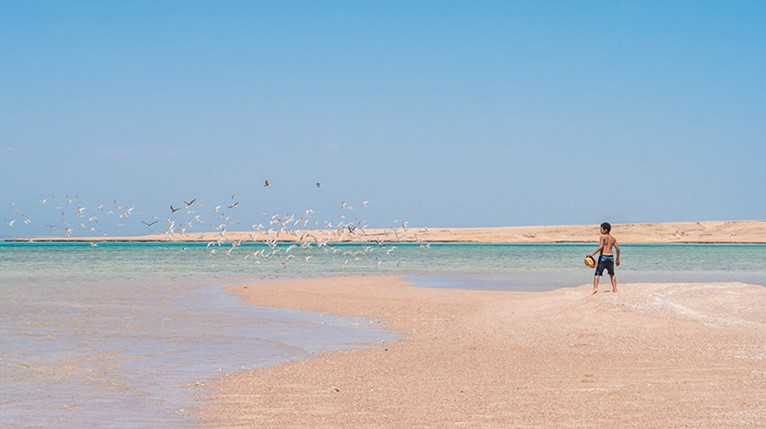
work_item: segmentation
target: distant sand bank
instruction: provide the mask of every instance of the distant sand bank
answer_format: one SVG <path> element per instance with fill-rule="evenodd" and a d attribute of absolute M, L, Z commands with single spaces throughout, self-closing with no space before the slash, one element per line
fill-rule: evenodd
<path fill-rule="evenodd" d="M 715 427 L 720 428 L 761 427 L 766 417 L 766 338 L 766 287 L 735 283 L 711 284 L 623 284 L 620 292 L 590 295 L 590 285 L 539 293 L 477 291 L 412 288 L 397 277 L 367 276 L 331 278 L 256 285 L 234 289 L 248 303 L 267 306 L 303 308 L 381 320 L 381 326 L 405 334 L 403 340 L 380 344 L 376 348 L 334 352 L 280 366 L 229 375 L 221 380 L 201 411 L 208 427 L 351 427 L 355 428 L 402 427 Z"/>
<path fill-rule="evenodd" d="M 229 241 L 263 241 L 276 238 L 280 241 L 297 241 L 309 235 L 317 240 L 344 241 L 380 240 L 390 242 L 467 242 L 522 243 L 597 242 L 598 224 L 588 225 L 489 227 L 485 228 L 439 228 L 411 227 L 406 229 L 368 229 L 341 236 L 335 230 L 300 230 L 285 232 L 226 232 L 225 239 Z M 631 224 L 614 224 L 612 232 L 621 243 L 766 243 L 766 220 L 745 221 L 719 221 Z M 212 241 L 220 238 L 220 233 L 189 233 L 182 234 L 159 234 L 140 236 L 77 238 L 37 238 L 38 241 L 170 241 L 177 242 Z"/>

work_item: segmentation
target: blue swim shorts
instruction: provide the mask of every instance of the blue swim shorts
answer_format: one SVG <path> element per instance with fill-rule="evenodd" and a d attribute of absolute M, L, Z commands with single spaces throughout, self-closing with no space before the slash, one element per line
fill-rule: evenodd
<path fill-rule="evenodd" d="M 594 274 L 597 276 L 602 276 L 605 269 L 606 269 L 609 275 L 612 276 L 614 275 L 614 255 L 600 255 L 598 260 L 598 264 Z"/>

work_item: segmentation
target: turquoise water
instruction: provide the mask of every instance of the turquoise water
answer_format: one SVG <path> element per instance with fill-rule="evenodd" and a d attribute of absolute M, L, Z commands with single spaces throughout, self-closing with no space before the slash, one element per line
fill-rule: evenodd
<path fill-rule="evenodd" d="M 209 247 L 203 243 L 101 243 L 96 246 L 86 243 L 0 243 L 0 275 L 24 272 L 55 275 L 80 271 L 84 266 L 93 271 L 126 274 L 144 274 L 148 272 L 184 274 L 280 274 L 284 273 L 305 274 L 348 272 L 376 272 L 393 273 L 432 272 L 455 273 L 583 270 L 582 257 L 594 249 L 596 245 L 576 244 L 433 244 L 426 248 L 417 244 L 401 243 L 383 245 L 336 244 L 322 248 L 313 246 L 307 249 L 281 244 L 273 250 L 261 243 L 244 243 L 232 250 L 231 246 Z M 684 271 L 763 272 L 766 268 L 766 245 L 623 245 L 621 272 Z M 261 250 L 274 254 L 267 257 L 251 256 Z"/>
<path fill-rule="evenodd" d="M 0 392 L 0 427 L 192 427 L 197 423 L 189 410 L 212 377 L 231 371 L 277 364 L 319 352 L 395 340 L 398 335 L 377 329 L 375 321 L 294 310 L 248 307 L 226 292 L 226 286 L 276 279 L 356 273 L 397 273 L 424 287 L 453 287 L 510 290 L 541 290 L 575 286 L 592 282 L 592 270 L 583 265 L 582 258 L 596 246 L 571 244 L 529 245 L 469 244 L 432 244 L 426 248 L 413 244 L 364 245 L 338 244 L 322 248 L 300 248 L 282 244 L 273 248 L 263 244 L 211 247 L 201 244 L 132 243 L 104 243 L 93 246 L 87 243 L 1 243 L 0 248 Z M 621 282 L 662 281 L 742 281 L 766 285 L 766 245 L 622 245 L 622 265 L 616 269 Z"/>

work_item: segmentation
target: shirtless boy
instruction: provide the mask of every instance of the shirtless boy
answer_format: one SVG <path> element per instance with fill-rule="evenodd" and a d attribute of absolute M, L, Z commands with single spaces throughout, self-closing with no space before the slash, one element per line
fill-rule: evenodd
<path fill-rule="evenodd" d="M 617 292 L 617 286 L 616 277 L 614 271 L 614 265 L 620 266 L 620 250 L 616 239 L 610 234 L 611 226 L 609 223 L 605 222 L 600 225 L 600 230 L 599 247 L 588 256 L 592 256 L 600 252 L 598 260 L 598 264 L 595 272 L 593 286 L 593 294 L 598 293 L 600 276 L 602 276 L 605 268 L 611 277 L 612 292 Z M 616 253 L 616 260 L 613 251 L 613 247 Z"/>

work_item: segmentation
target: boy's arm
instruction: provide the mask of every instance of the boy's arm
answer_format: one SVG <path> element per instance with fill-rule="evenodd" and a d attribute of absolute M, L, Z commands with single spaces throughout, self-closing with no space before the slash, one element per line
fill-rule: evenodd
<path fill-rule="evenodd" d="M 618 244 L 616 240 L 615 239 L 614 246 L 614 247 L 616 251 L 616 258 L 615 262 L 619 267 L 620 263 L 620 249 Z"/>

